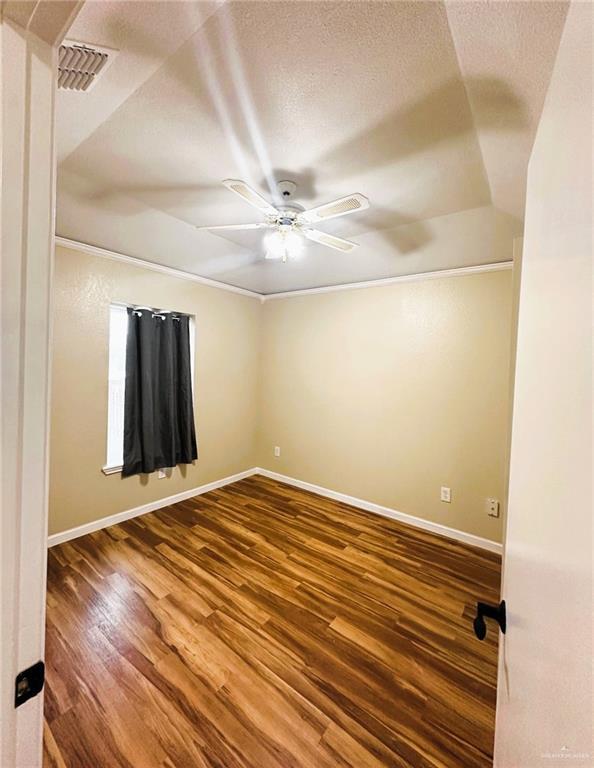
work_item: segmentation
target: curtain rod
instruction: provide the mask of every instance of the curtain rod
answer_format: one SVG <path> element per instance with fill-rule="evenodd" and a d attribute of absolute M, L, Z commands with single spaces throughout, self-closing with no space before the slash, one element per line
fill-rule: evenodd
<path fill-rule="evenodd" d="M 118 301 L 111 301 L 110 304 L 113 305 L 140 311 L 141 310 L 147 310 L 152 312 L 157 315 L 170 314 L 180 316 L 193 317 L 189 314 L 175 310 L 160 309 L 144 305 L 135 305 L 130 303 Z"/>

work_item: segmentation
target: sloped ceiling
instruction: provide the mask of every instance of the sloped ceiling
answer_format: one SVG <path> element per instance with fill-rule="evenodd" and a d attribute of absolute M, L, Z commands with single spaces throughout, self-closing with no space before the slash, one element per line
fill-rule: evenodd
<path fill-rule="evenodd" d="M 119 49 L 112 65 L 89 94 L 59 92 L 57 141 L 59 154 L 57 231 L 60 235 L 266 293 L 510 259 L 513 235 L 521 233 L 527 163 L 566 12 L 566 4 L 541 2 L 295 2 L 87 2 L 68 38 Z M 223 236 L 194 229 L 196 225 L 259 221 L 258 214 L 220 185 L 221 179 L 242 178 L 273 199 L 277 180 L 290 179 L 298 183 L 297 200 L 308 207 L 357 191 L 371 200 L 369 211 L 325 223 L 323 229 L 360 243 L 353 253 L 342 254 L 311 243 L 298 261 L 282 264 L 263 261 L 261 233 L 228 233 Z"/>

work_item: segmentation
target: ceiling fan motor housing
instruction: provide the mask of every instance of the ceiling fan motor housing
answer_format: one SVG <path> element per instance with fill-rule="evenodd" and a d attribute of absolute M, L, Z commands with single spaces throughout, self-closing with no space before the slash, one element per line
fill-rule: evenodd
<path fill-rule="evenodd" d="M 278 181 L 277 188 L 280 196 L 284 199 L 290 199 L 294 194 L 297 186 L 294 182 L 286 180 Z"/>

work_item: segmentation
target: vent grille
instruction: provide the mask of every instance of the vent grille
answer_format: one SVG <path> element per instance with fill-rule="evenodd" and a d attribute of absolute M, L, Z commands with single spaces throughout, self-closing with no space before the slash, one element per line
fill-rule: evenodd
<path fill-rule="evenodd" d="M 104 72 L 110 55 L 107 50 L 89 46 L 81 43 L 73 43 L 65 42 L 60 47 L 58 61 L 58 88 L 77 91 L 88 91 L 95 83 L 100 73 Z"/>

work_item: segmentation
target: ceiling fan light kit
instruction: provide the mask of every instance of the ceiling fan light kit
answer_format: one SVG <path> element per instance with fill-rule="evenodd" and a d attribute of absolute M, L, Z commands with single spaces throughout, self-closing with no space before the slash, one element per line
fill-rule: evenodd
<path fill-rule="evenodd" d="M 272 231 L 264 237 L 265 259 L 286 261 L 298 257 L 304 248 L 304 238 L 345 253 L 357 248 L 357 243 L 314 229 L 311 225 L 318 222 L 354 213 L 369 208 L 369 201 L 365 196 L 356 193 L 307 210 L 300 205 L 289 201 L 295 192 L 296 184 L 291 181 L 280 181 L 277 186 L 279 196 L 284 203 L 275 207 L 255 190 L 241 180 L 227 179 L 222 184 L 266 216 L 267 221 L 258 223 L 206 226 L 196 227 L 200 230 L 243 230 L 268 229 Z"/>
<path fill-rule="evenodd" d="M 272 260 L 280 259 L 285 262 L 289 259 L 297 258 L 303 252 L 303 239 L 298 232 L 290 225 L 282 225 L 265 236 L 264 243 L 266 249 L 265 258 Z"/>

